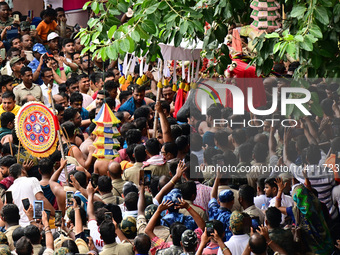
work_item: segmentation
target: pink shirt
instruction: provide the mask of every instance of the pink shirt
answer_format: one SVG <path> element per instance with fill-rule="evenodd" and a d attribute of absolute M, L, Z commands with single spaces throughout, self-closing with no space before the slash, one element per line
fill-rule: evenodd
<path fill-rule="evenodd" d="M 219 246 L 218 244 L 214 242 L 210 242 L 209 245 L 205 246 L 207 247 L 203 249 L 202 255 L 216 255 L 218 252 Z"/>
<path fill-rule="evenodd" d="M 208 211 L 208 203 L 209 203 L 212 190 L 212 187 L 207 186 L 200 183 L 196 181 L 197 193 L 195 200 L 194 199 L 193 204 L 197 205 L 201 207 L 206 211 Z"/>

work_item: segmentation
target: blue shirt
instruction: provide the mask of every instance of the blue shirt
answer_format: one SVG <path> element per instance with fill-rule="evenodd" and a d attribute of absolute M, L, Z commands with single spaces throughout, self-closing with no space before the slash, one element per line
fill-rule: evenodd
<path fill-rule="evenodd" d="M 129 112 L 132 116 L 133 115 L 135 110 L 136 110 L 136 107 L 133 95 L 130 99 L 128 99 L 123 105 L 122 104 L 118 110 L 118 112 L 125 111 Z M 146 105 L 145 99 L 144 101 L 143 99 L 142 105 Z"/>
<path fill-rule="evenodd" d="M 32 70 L 33 75 L 34 73 L 37 69 L 39 65 L 40 62 L 35 58 L 28 64 L 28 68 L 29 66 Z M 43 82 L 39 73 L 39 78 L 35 81 L 33 82 L 40 85 L 44 84 L 43 83 Z"/>
<path fill-rule="evenodd" d="M 226 208 L 220 207 L 220 206 L 215 198 L 212 198 L 209 202 L 208 204 L 209 220 L 218 220 L 222 222 L 225 230 L 225 240 L 223 241 L 228 241 L 231 237 L 233 235 L 230 229 L 229 230 L 230 222 L 230 217 L 232 212 Z"/>
<path fill-rule="evenodd" d="M 177 212 L 168 212 L 168 214 L 167 214 L 161 218 L 161 225 L 166 226 L 170 228 L 171 225 L 176 222 L 179 222 L 185 225 L 188 229 L 195 230 L 197 227 L 197 225 L 194 220 L 192 216 L 187 216 Z"/>
<path fill-rule="evenodd" d="M 82 107 L 80 114 L 82 118 L 82 120 L 90 119 L 89 118 L 89 113 L 86 109 Z"/>

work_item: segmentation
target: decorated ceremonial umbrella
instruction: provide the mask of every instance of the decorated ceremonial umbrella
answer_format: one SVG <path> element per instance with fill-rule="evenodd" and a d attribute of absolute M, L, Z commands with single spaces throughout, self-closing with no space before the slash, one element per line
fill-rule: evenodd
<path fill-rule="evenodd" d="M 57 119 L 50 109 L 43 104 L 39 102 L 30 102 L 22 106 L 18 113 L 16 117 L 15 123 L 16 133 L 20 142 L 25 149 L 32 155 L 36 157 L 47 157 L 53 153 L 56 149 L 58 140 L 57 135 L 57 130 L 59 130 L 59 124 Z"/>
<path fill-rule="evenodd" d="M 260 30 L 274 30 L 278 28 L 279 28 L 279 23 L 278 19 L 280 18 L 280 13 L 279 15 L 278 9 L 280 9 L 280 5 L 274 0 L 253 0 L 250 6 L 253 10 L 251 14 L 251 18 L 255 19 L 254 20 L 251 25 L 252 26 Z"/>
<path fill-rule="evenodd" d="M 97 136 L 93 144 L 97 148 L 93 155 L 94 156 L 99 159 L 104 159 L 111 160 L 119 155 L 116 149 L 120 147 L 120 143 L 117 138 L 120 134 L 117 128 L 117 126 L 120 122 L 115 116 L 107 104 L 105 102 L 102 106 L 96 117 L 93 121 L 96 125 L 96 129 L 92 132 Z"/>

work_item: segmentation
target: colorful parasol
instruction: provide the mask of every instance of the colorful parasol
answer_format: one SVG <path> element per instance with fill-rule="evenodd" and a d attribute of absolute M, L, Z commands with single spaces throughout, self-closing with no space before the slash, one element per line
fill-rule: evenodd
<path fill-rule="evenodd" d="M 260 30 L 274 30 L 278 28 L 280 24 L 278 20 L 280 17 L 280 13 L 279 15 L 278 9 L 280 9 L 280 6 L 276 1 L 272 0 L 253 0 L 250 6 L 253 10 L 251 14 L 251 18 L 255 19 L 254 20 L 251 25 L 253 27 Z"/>
<path fill-rule="evenodd" d="M 99 159 L 106 159 L 111 160 L 119 155 L 116 149 L 120 147 L 120 144 L 117 138 L 120 134 L 117 128 L 117 126 L 120 122 L 115 116 L 107 104 L 103 104 L 95 119 L 93 121 L 96 125 L 96 129 L 92 132 L 97 136 L 93 144 L 97 148 L 93 155 L 94 156 Z"/>
<path fill-rule="evenodd" d="M 16 117 L 15 123 L 16 133 L 23 147 L 32 155 L 38 157 L 47 157 L 53 153 L 56 149 L 58 140 L 57 135 L 57 131 L 59 127 L 58 121 L 52 111 L 43 104 L 39 102 L 30 102 L 22 106 L 18 113 Z"/>

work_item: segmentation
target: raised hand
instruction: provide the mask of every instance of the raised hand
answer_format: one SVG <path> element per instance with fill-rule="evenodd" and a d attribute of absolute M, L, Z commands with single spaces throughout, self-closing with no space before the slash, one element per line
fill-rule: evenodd
<path fill-rule="evenodd" d="M 173 206 L 173 202 L 169 200 L 168 201 L 164 201 L 158 206 L 157 210 L 161 211 L 160 212 L 164 211 L 168 209 L 172 206 Z"/>

